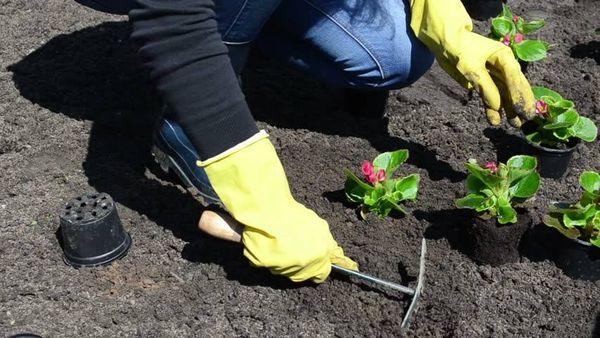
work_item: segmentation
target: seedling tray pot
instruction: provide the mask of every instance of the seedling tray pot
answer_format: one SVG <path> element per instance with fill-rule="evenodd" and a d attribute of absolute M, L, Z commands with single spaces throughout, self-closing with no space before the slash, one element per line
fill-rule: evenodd
<path fill-rule="evenodd" d="M 555 263 L 565 274 L 573 278 L 594 281 L 600 280 L 600 249 L 586 242 L 576 239 L 563 238 L 563 245 L 558 248 Z"/>
<path fill-rule="evenodd" d="M 130 235 L 124 231 L 113 199 L 107 193 L 89 193 L 75 198 L 66 203 L 60 214 L 60 221 L 64 259 L 67 264 L 76 267 L 90 267 L 108 264 L 126 255 L 131 246 L 132 242 Z"/>
<path fill-rule="evenodd" d="M 537 157 L 539 164 L 539 172 L 541 177 L 548 178 L 559 179 L 563 177 L 569 166 L 574 152 L 578 147 L 580 143 L 579 139 L 575 139 L 567 144 L 566 149 L 554 149 L 535 144 L 529 141 L 524 135 L 531 126 L 532 125 L 527 123 L 523 127 L 523 132 L 521 136 L 523 140 L 522 145 L 522 151 L 526 154 Z"/>

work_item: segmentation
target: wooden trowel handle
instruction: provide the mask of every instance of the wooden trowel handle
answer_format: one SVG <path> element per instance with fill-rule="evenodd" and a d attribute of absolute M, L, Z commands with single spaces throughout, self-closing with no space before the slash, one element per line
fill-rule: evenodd
<path fill-rule="evenodd" d="M 243 230 L 243 226 L 227 214 L 214 212 L 214 211 L 207 210 L 202 214 L 198 224 L 199 229 L 212 236 L 221 239 L 234 242 L 241 243 L 242 239 L 241 235 Z"/>

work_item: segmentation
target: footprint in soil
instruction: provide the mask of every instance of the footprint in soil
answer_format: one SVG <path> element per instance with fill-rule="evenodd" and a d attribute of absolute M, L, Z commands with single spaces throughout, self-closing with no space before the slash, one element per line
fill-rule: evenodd
<path fill-rule="evenodd" d="M 591 41 L 586 43 L 582 43 L 574 46 L 570 49 L 570 57 L 581 59 L 586 58 L 590 58 L 594 60 L 596 64 L 600 65 L 600 41 Z"/>

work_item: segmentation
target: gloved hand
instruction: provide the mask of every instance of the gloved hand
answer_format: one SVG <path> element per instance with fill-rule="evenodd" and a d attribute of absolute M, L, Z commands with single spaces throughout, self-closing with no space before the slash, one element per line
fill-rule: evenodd
<path fill-rule="evenodd" d="M 503 108 L 511 125 L 518 127 L 522 124 L 520 117 L 528 120 L 535 116 L 535 101 L 531 88 L 510 48 L 497 41 L 482 36 L 472 32 L 472 23 L 465 9 L 460 0 L 411 0 L 411 27 L 417 36 L 436 56 L 438 63 L 442 68 L 465 88 L 477 90 L 481 96 L 486 107 L 486 114 L 489 124 L 498 125 L 501 121 L 501 108 Z"/>
<path fill-rule="evenodd" d="M 292 197 L 284 170 L 271 143 L 268 139 L 266 133 L 262 132 L 243 143 L 213 158 L 203 161 L 198 161 L 198 165 L 204 168 L 215 191 L 231 215 L 239 222 L 245 226 L 242 236 L 244 247 L 244 254 L 254 266 L 268 268 L 272 273 L 285 276 L 296 282 L 310 280 L 319 283 L 327 278 L 331 270 L 331 263 L 347 268 L 357 270 L 357 264 L 345 256 L 343 252 L 331 235 L 327 222 L 298 202 Z"/>

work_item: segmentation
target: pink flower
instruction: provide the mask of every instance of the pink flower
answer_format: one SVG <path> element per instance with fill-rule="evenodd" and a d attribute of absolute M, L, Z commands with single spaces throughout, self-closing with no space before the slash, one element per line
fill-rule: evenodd
<path fill-rule="evenodd" d="M 487 169 L 491 170 L 494 174 L 495 173 L 498 171 L 498 167 L 496 163 L 494 162 L 489 162 L 485 164 L 484 168 Z"/>
<path fill-rule="evenodd" d="M 514 38 L 514 42 L 517 43 L 523 42 L 524 38 L 523 34 L 519 33 L 517 33 Z"/>
<path fill-rule="evenodd" d="M 380 169 L 377 173 L 377 180 L 380 182 L 384 181 L 386 178 L 386 173 L 384 169 Z"/>
<path fill-rule="evenodd" d="M 514 23 L 517 23 L 519 21 L 520 17 L 516 15 L 513 15 L 513 19 Z"/>
<path fill-rule="evenodd" d="M 368 161 L 365 160 L 362 164 L 361 169 L 364 176 L 367 177 L 373 174 L 374 172 L 374 167 L 372 163 Z"/>
<path fill-rule="evenodd" d="M 377 182 L 377 177 L 376 173 L 372 173 L 372 174 L 366 177 L 367 181 L 372 184 L 378 183 Z"/>
<path fill-rule="evenodd" d="M 548 116 L 548 105 L 545 101 L 541 100 L 538 100 L 536 103 L 536 113 L 542 117 L 545 118 L 549 117 Z"/>
<path fill-rule="evenodd" d="M 384 169 L 381 169 L 376 172 L 371 173 L 370 175 L 366 176 L 367 181 L 372 184 L 376 184 L 377 182 L 381 182 L 385 180 L 386 178 L 386 174 Z"/>
<path fill-rule="evenodd" d="M 511 39 L 510 34 L 506 34 L 501 42 L 507 46 L 509 46 L 511 42 Z"/>

